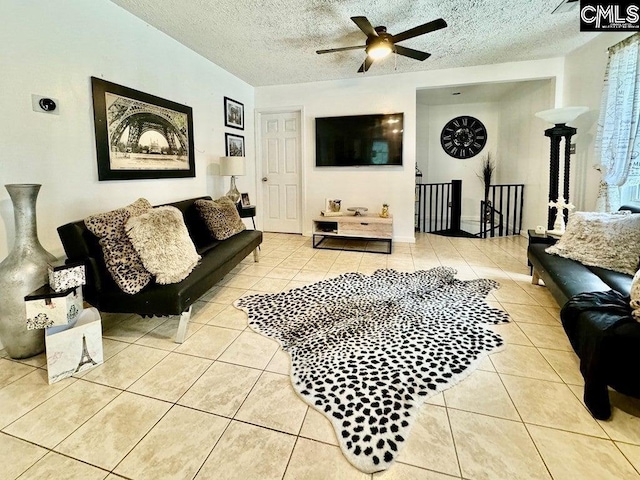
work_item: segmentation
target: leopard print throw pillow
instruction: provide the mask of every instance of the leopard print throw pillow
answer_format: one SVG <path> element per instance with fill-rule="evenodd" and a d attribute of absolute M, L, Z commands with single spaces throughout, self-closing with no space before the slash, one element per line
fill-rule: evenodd
<path fill-rule="evenodd" d="M 145 213 L 153 207 L 145 198 L 140 198 L 129 206 L 111 211 L 87 217 L 84 221 L 89 231 L 99 238 L 99 243 L 102 247 L 105 264 L 115 282 L 122 291 L 129 294 L 135 294 L 144 288 L 151 281 L 152 276 L 145 268 L 139 256 L 125 232 L 125 224 L 129 218 Z"/>
<path fill-rule="evenodd" d="M 210 200 L 196 200 L 195 204 L 201 216 L 205 222 L 213 237 L 217 240 L 224 240 L 246 229 L 246 228 L 240 217 L 235 204 L 232 200 L 225 196 L 214 201 Z"/>

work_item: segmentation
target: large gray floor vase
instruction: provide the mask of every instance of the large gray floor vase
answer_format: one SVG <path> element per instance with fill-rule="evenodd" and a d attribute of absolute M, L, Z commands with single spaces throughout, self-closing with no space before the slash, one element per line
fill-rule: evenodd
<path fill-rule="evenodd" d="M 16 359 L 27 358 L 43 352 L 45 348 L 44 339 L 44 330 L 27 330 L 24 296 L 41 286 L 47 283 L 48 264 L 56 258 L 44 249 L 38 240 L 36 216 L 36 201 L 41 185 L 37 184 L 10 184 L 5 186 L 12 200 L 15 220 L 15 238 L 13 248 L 7 257 L 0 264 L 0 340 L 10 357 Z"/>

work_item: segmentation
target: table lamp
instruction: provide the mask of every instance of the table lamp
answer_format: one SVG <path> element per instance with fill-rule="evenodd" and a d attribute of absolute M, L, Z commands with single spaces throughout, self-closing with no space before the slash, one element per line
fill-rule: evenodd
<path fill-rule="evenodd" d="M 237 190 L 235 177 L 245 175 L 245 156 L 233 156 L 229 157 L 220 157 L 220 176 L 231 176 L 230 190 L 225 195 L 237 203 L 240 198 L 240 192 Z"/>

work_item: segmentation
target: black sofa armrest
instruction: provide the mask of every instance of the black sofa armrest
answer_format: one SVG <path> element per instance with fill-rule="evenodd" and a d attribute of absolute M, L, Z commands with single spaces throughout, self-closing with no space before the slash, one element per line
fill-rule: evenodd
<path fill-rule="evenodd" d="M 77 221 L 60 226 L 57 230 L 67 257 L 66 263 L 77 262 L 83 262 L 85 267 L 86 279 L 86 283 L 83 289 L 85 297 L 90 303 L 103 288 L 103 283 L 102 279 L 105 274 L 108 275 L 98 240 L 86 227 L 83 221 Z"/>
<path fill-rule="evenodd" d="M 640 207 L 631 205 L 624 205 L 619 208 L 619 211 L 628 210 L 632 212 L 633 213 L 640 213 Z"/>

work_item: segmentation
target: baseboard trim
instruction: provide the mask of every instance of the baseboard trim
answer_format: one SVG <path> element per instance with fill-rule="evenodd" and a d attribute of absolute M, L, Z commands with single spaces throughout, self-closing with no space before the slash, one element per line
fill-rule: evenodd
<path fill-rule="evenodd" d="M 395 237 L 394 235 L 393 240 L 394 242 L 405 243 L 409 243 L 413 244 L 416 242 L 415 237 L 416 236 L 410 237 Z"/>

